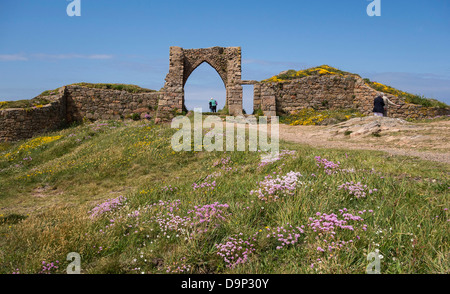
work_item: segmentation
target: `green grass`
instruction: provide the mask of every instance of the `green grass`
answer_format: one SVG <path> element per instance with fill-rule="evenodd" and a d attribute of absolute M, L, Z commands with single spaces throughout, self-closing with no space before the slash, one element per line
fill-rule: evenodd
<path fill-rule="evenodd" d="M 10 101 L 0 102 L 0 110 L 3 109 L 21 108 L 25 109 L 35 107 L 40 107 L 48 104 L 52 102 L 44 97 L 39 96 L 30 100 L 26 100 Z"/>
<path fill-rule="evenodd" d="M 35 107 L 40 107 L 48 104 L 51 102 L 48 98 L 48 96 L 54 95 L 58 94 L 59 90 L 59 87 L 58 89 L 45 91 L 36 97 L 32 99 L 27 100 L 9 101 L 0 102 L 0 110 L 2 109 L 21 108 L 25 109 Z"/>
<path fill-rule="evenodd" d="M 58 89 L 51 90 L 47 90 L 40 94 L 39 96 L 44 96 L 42 97 L 53 95 L 55 95 L 59 93 L 59 89 L 61 88 L 56 88 Z"/>
<path fill-rule="evenodd" d="M 0 273 L 11 273 L 17 269 L 22 273 L 39 273 L 43 262 L 60 262 L 60 267 L 53 273 L 65 273 L 67 253 L 78 252 L 82 257 L 82 273 L 165 273 L 169 266 L 187 266 L 194 273 L 363 273 L 368 265 L 366 254 L 378 249 L 383 256 L 381 267 L 382 273 L 449 273 L 449 218 L 448 211 L 449 165 L 404 157 L 392 157 L 380 152 L 347 150 L 321 149 L 295 144 L 281 143 L 282 149 L 295 150 L 295 155 L 284 156 L 282 160 L 260 167 L 260 152 L 173 152 L 169 141 L 175 131 L 163 126 L 140 122 L 108 122 L 82 125 L 17 143 L 0 145 Z M 345 208 L 353 214 L 366 210 L 363 215 L 366 232 L 357 223 L 355 232 L 337 229 L 335 241 L 354 240 L 348 249 L 322 253 L 316 247 L 324 246 L 323 239 L 331 240 L 328 233 L 319 234 L 308 228 L 309 218 L 316 218 L 316 212 L 340 214 L 339 210 Z M 187 226 L 186 231 L 162 230 L 155 218 L 161 212 L 168 213 L 159 206 L 149 206 L 161 200 L 167 202 L 180 200 L 178 208 L 171 213 L 185 218 L 194 207 L 214 203 L 229 204 L 224 210 L 225 220 L 215 220 L 209 225 Z M 277 173 L 284 175 L 291 171 L 300 172 L 302 184 L 298 185 L 291 195 L 282 195 L 277 202 L 265 202 L 250 193 L 269 174 Z M 250 239 L 255 249 L 246 262 L 230 269 L 217 253 L 216 245 L 237 234 L 244 240 Z M 277 251 L 278 241 L 266 237 L 267 229 L 287 225 L 306 226 L 297 243 Z M 119 196 L 128 198 L 122 206 L 91 220 L 89 213 L 96 205 Z M 377 192 L 358 199 L 337 187 L 348 181 L 361 182 Z M 316 165 L 315 156 L 341 163 L 341 171 L 330 175 Z M 215 190 L 193 189 L 193 183 L 201 184 L 210 174 L 215 174 L 216 186 Z M 229 157 L 222 165 L 214 163 Z M 194 233 L 199 229 L 207 229 L 205 233 Z"/>
<path fill-rule="evenodd" d="M 114 90 L 125 91 L 131 93 L 142 93 L 157 92 L 154 90 L 149 89 L 138 87 L 140 86 L 125 84 L 119 84 L 99 83 L 86 83 L 82 82 L 84 83 L 76 83 L 72 85 L 76 85 L 89 88 L 100 89 L 109 89 Z"/>

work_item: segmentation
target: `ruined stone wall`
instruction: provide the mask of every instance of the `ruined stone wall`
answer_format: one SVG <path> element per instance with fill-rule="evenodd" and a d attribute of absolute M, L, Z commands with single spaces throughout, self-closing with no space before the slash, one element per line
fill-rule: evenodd
<path fill-rule="evenodd" d="M 65 121 L 66 109 L 65 99 L 62 99 L 62 95 L 58 95 L 58 97 L 52 97 L 55 101 L 41 108 L 19 109 L 6 109 L 0 111 L 0 142 L 7 142 L 16 141 L 29 138 L 46 132 L 47 131 L 52 131 L 64 125 Z"/>
<path fill-rule="evenodd" d="M 335 109 L 355 109 L 366 115 L 371 115 L 373 108 L 373 101 L 378 92 L 365 84 L 364 80 L 356 76 L 344 76 L 331 75 L 327 76 L 311 76 L 300 79 L 284 82 L 260 83 L 254 86 L 254 111 L 260 109 L 267 115 L 285 115 L 306 108 L 313 108 L 318 110 Z M 391 95 L 387 95 L 391 101 L 401 106 L 399 107 L 390 106 L 388 113 L 389 117 L 396 117 L 405 119 L 410 118 L 424 118 L 450 114 L 450 109 L 430 108 L 406 103 L 404 99 Z"/>
<path fill-rule="evenodd" d="M 158 106 L 158 102 L 161 96 L 160 92 L 141 93 L 137 94 L 124 91 L 99 89 L 90 88 L 78 86 L 67 86 L 65 89 L 65 97 L 67 101 L 67 122 L 79 121 L 85 118 L 92 120 L 117 120 L 131 115 L 134 113 L 143 114 L 155 112 Z"/>
<path fill-rule="evenodd" d="M 386 95 L 389 99 L 401 107 L 391 106 L 388 107 L 388 116 L 390 117 L 406 119 L 419 119 L 430 118 L 439 116 L 450 115 L 450 108 L 443 109 L 441 108 L 425 107 L 421 105 L 406 103 L 404 98 L 388 94 Z M 355 99 L 354 104 L 356 109 L 367 115 L 372 114 L 373 106 L 373 101 L 378 92 L 369 86 L 360 78 L 358 78 L 354 91 Z"/>
<path fill-rule="evenodd" d="M 0 110 L 0 142 L 9 141 L 16 141 L 29 138 L 46 132 L 47 131 L 52 131 L 68 123 L 82 120 L 85 118 L 92 120 L 104 120 L 125 118 L 134 113 L 140 114 L 142 118 L 145 114 L 149 113 L 154 117 L 158 104 L 158 102 L 162 94 L 158 92 L 142 93 L 138 94 L 115 90 L 94 89 L 80 86 L 67 86 L 61 88 L 58 95 L 55 95 L 48 98 L 52 103 L 41 108 L 21 109 L 10 109 Z"/>

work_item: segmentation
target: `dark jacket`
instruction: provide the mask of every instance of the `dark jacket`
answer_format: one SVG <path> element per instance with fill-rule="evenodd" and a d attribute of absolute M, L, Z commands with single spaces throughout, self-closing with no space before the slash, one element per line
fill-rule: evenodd
<path fill-rule="evenodd" d="M 376 113 L 384 113 L 384 108 L 385 104 L 383 98 L 381 96 L 377 96 L 374 101 L 374 107 L 373 112 Z"/>

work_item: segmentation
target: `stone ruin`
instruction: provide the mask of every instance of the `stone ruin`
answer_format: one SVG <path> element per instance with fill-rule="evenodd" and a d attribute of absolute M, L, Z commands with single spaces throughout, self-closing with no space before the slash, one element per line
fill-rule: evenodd
<path fill-rule="evenodd" d="M 262 113 L 267 116 L 285 115 L 306 108 L 312 108 L 320 110 L 346 108 L 351 108 L 368 115 L 372 113 L 373 99 L 378 92 L 368 86 L 360 76 L 348 75 L 311 76 L 294 80 L 278 82 L 263 82 L 242 80 L 241 47 L 216 47 L 200 49 L 184 49 L 180 47 L 171 47 L 169 71 L 162 90 L 139 94 L 129 93 L 124 91 L 95 89 L 71 85 L 60 88 L 58 93 L 51 98 L 52 103 L 36 109 L 8 109 L 0 110 L 0 141 L 15 141 L 32 137 L 44 132 L 54 130 L 68 123 L 85 119 L 96 120 L 120 119 L 132 115 L 144 116 L 150 111 L 152 117 L 163 121 L 167 121 L 186 110 L 184 92 L 184 87 L 189 77 L 196 68 L 205 62 L 215 69 L 221 78 L 226 89 L 226 105 L 229 115 L 236 116 L 243 114 L 243 85 L 254 85 L 253 109 L 255 113 Z M 389 116 L 406 119 L 411 118 L 417 119 L 450 114 L 450 108 L 429 108 L 418 105 L 406 103 L 404 98 L 388 95 L 391 100 L 400 105 Z"/>
<path fill-rule="evenodd" d="M 169 72 L 166 77 L 165 81 L 165 85 L 162 91 L 162 97 L 159 102 L 158 109 L 158 117 L 164 120 L 172 118 L 175 114 L 180 113 L 186 110 L 184 98 L 184 87 L 189 77 L 196 68 L 205 62 L 215 69 L 221 78 L 226 89 L 226 104 L 225 106 L 228 110 L 230 115 L 236 116 L 243 114 L 243 89 L 241 83 L 241 47 L 215 47 L 203 49 L 184 49 L 180 47 L 170 47 L 170 63 Z"/>

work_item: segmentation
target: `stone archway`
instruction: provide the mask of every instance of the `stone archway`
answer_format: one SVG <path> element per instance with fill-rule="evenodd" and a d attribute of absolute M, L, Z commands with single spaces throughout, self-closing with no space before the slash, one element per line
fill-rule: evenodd
<path fill-rule="evenodd" d="M 184 49 L 180 47 L 170 47 L 170 61 L 169 72 L 166 78 L 165 86 L 162 90 L 163 94 L 159 102 L 157 117 L 165 120 L 171 118 L 185 110 L 184 99 L 184 87 L 189 77 L 196 68 L 205 62 L 215 69 L 224 83 L 226 90 L 226 106 L 229 110 L 229 114 L 234 116 L 241 115 L 243 111 L 242 98 L 243 100 L 243 89 L 241 83 L 241 47 L 216 47 L 201 49 Z"/>

